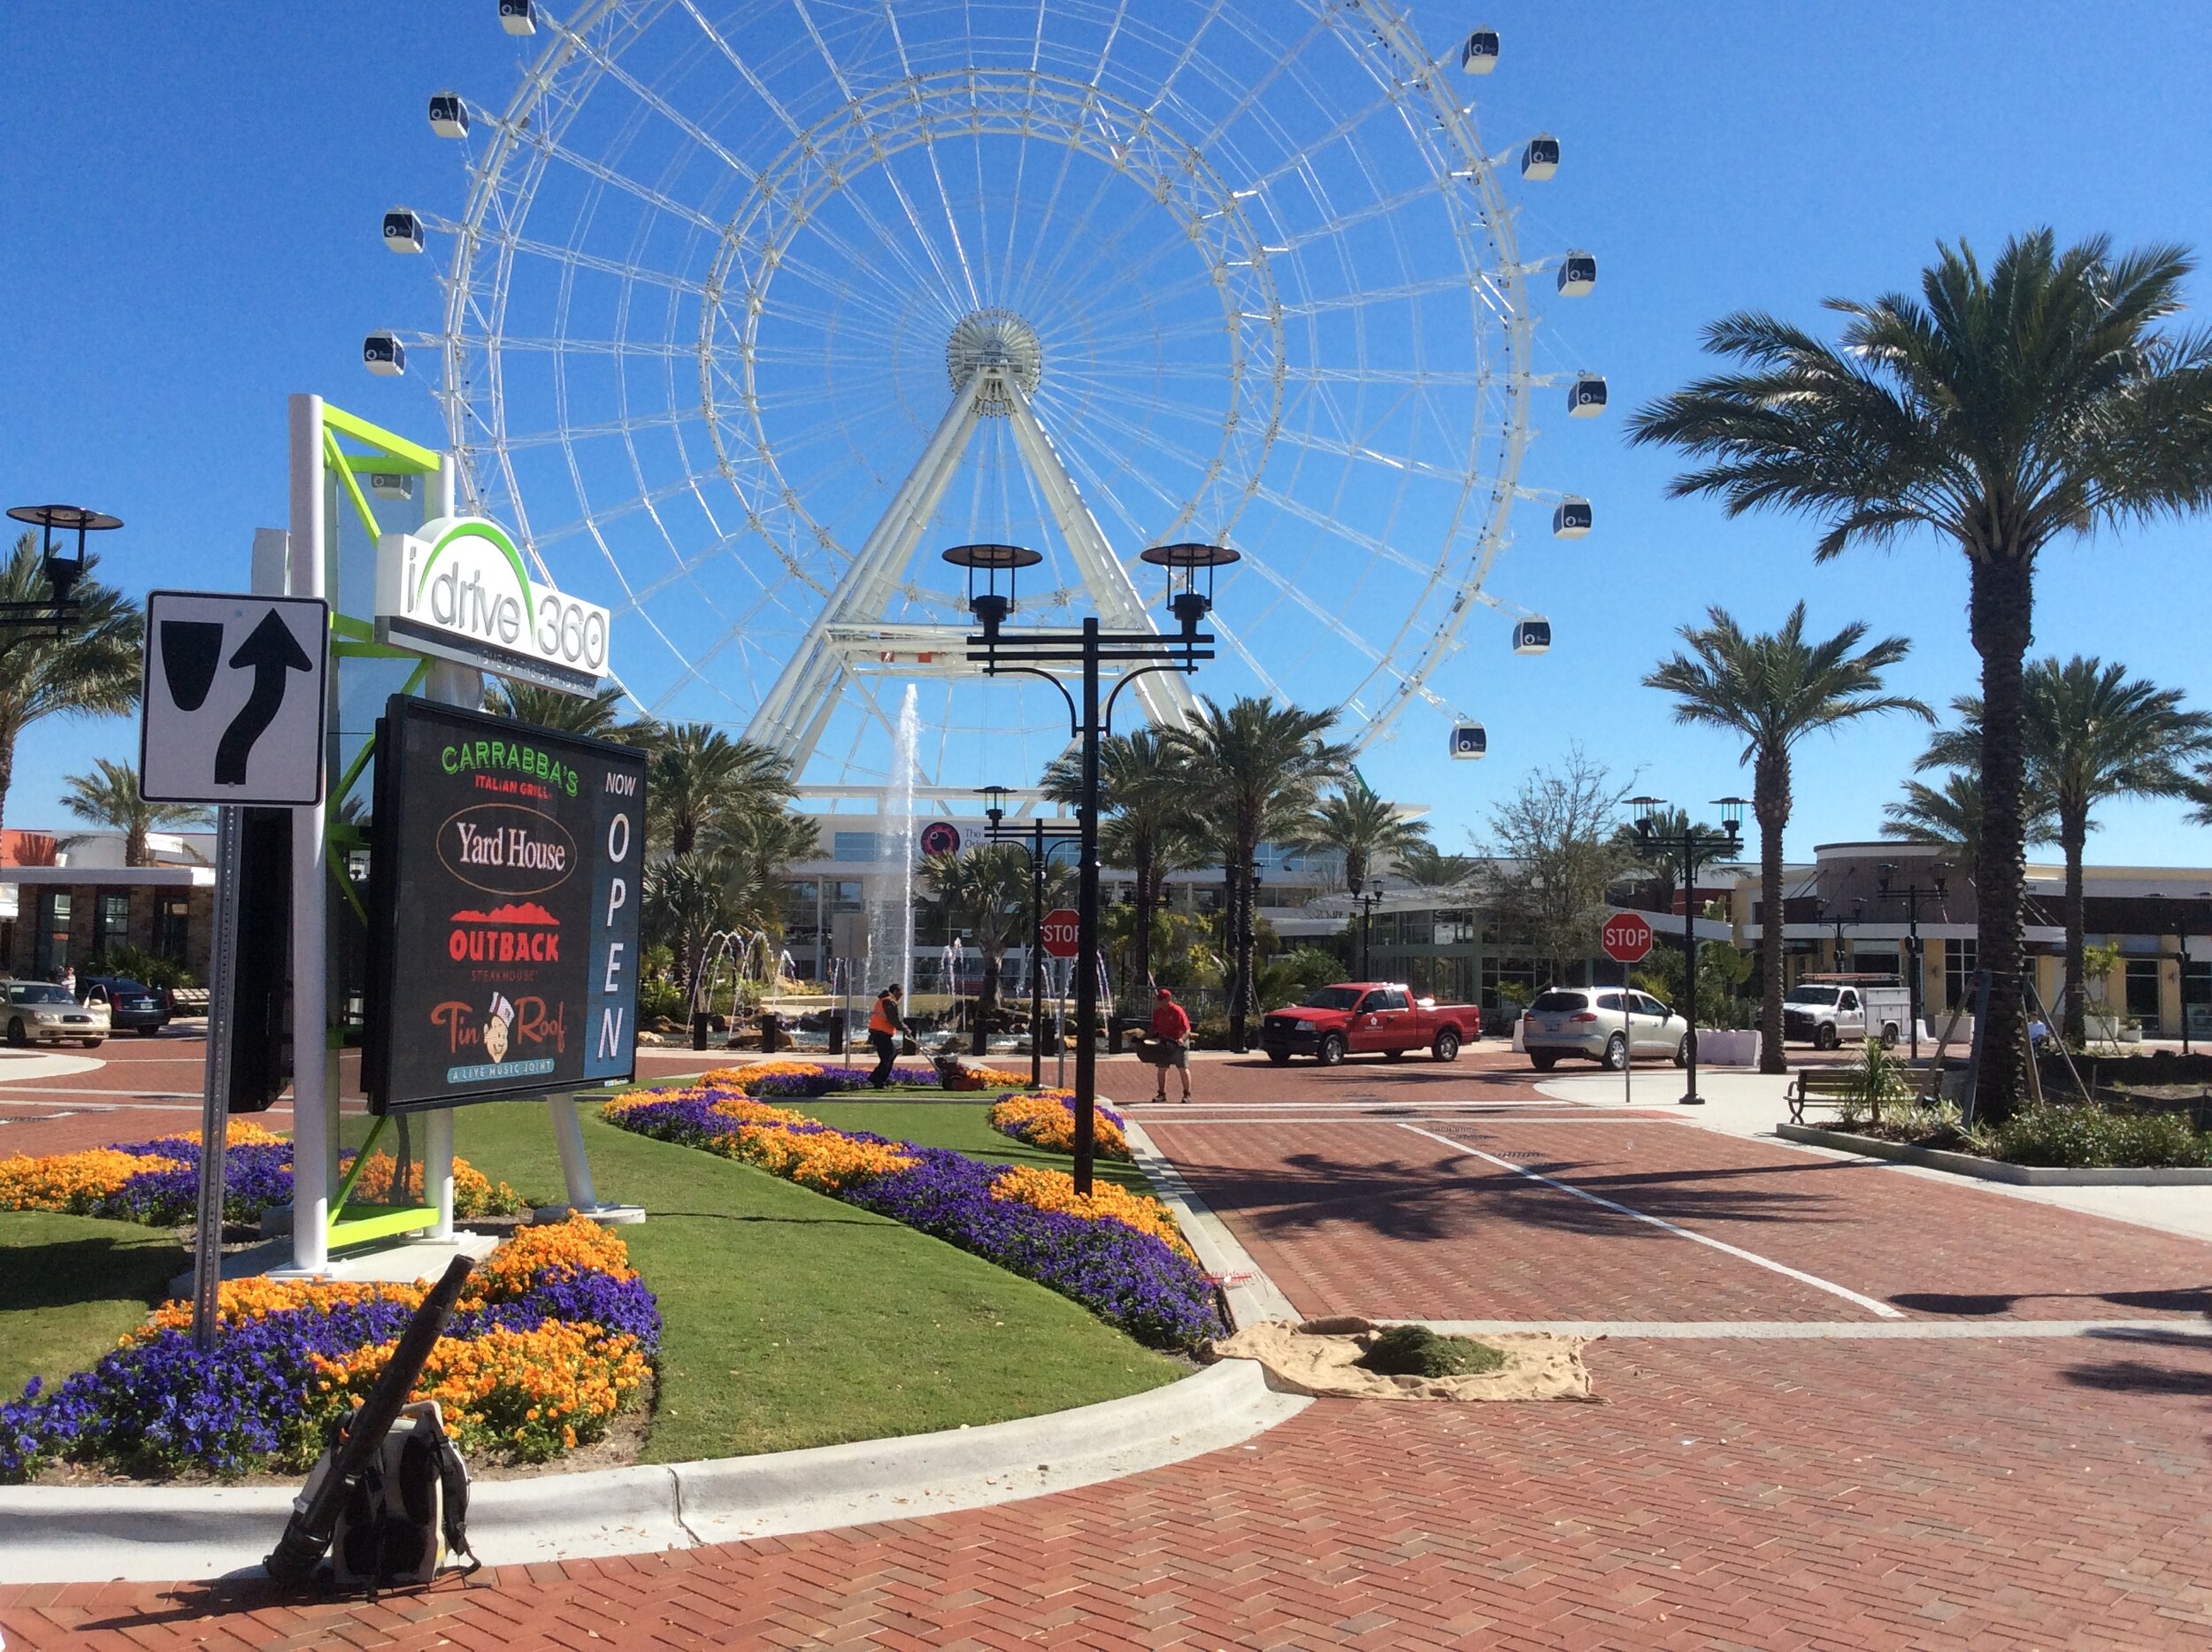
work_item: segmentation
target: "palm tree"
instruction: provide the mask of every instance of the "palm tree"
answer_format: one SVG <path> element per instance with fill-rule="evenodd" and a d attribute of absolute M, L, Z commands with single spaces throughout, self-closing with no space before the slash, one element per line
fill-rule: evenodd
<path fill-rule="evenodd" d="M 129 766 L 104 758 L 95 759 L 94 772 L 67 776 L 64 807 L 82 820 L 125 834 L 124 864 L 130 868 L 155 864 L 148 847 L 149 833 L 204 826 L 210 818 L 207 810 L 197 806 L 146 802 L 140 795 L 137 775 Z M 85 840 L 81 834 L 62 839 L 60 848 L 71 848 Z"/>
<path fill-rule="evenodd" d="M 1133 874 L 1135 910 L 1128 982 L 1134 990 L 1148 989 L 1152 977 L 1151 943 L 1155 918 L 1164 903 L 1168 873 L 1202 864 L 1203 849 L 1190 810 L 1187 751 L 1151 728 L 1108 737 L 1101 744 L 1102 857 L 1110 864 L 1127 867 Z M 1072 754 L 1056 759 L 1044 772 L 1041 791 L 1048 800 L 1079 806 L 1083 795 L 1079 759 Z"/>
<path fill-rule="evenodd" d="M 1882 672 L 1904 658 L 1911 645 L 1902 637 L 1886 638 L 1861 649 L 1869 627 L 1856 621 L 1825 641 L 1806 641 L 1804 603 L 1798 603 L 1777 633 L 1748 636 L 1725 611 L 1713 606 L 1706 626 L 1685 626 L 1679 633 L 1689 651 L 1675 653 L 1645 678 L 1645 685 L 1676 695 L 1676 721 L 1722 728 L 1746 739 L 1740 761 L 1753 765 L 1753 808 L 1761 834 L 1761 1071 L 1778 1075 L 1787 1070 L 1782 1042 L 1783 838 L 1792 809 L 1792 749 L 1806 735 L 1873 715 L 1902 711 L 1934 722 L 1933 712 L 1919 700 L 1882 693 Z"/>
<path fill-rule="evenodd" d="M 649 718 L 630 723 L 621 714 L 628 692 L 618 685 L 608 685 L 588 697 L 528 683 L 494 679 L 487 683 L 483 706 L 487 711 L 535 726 L 592 738 L 623 739 L 634 744 L 646 743 L 642 738 L 653 726 Z"/>
<path fill-rule="evenodd" d="M 1655 836 L 1684 841 L 1694 833 L 1701 845 L 1692 869 L 1693 874 L 1727 858 L 1732 851 L 1722 829 L 1702 821 L 1694 822 L 1686 808 L 1662 806 L 1653 809 L 1648 816 Z M 1671 853 L 1644 859 L 1642 869 L 1654 910 L 1662 913 L 1673 911 L 1679 859 Z M 1615 835 L 1620 848 L 1641 857 L 1640 839 L 1633 827 L 1624 824 Z"/>
<path fill-rule="evenodd" d="M 701 836 L 700 849 L 722 873 L 731 910 L 739 924 L 781 934 L 784 925 L 782 875 L 794 862 L 815 858 L 820 855 L 819 827 L 812 818 L 787 810 L 742 809 L 716 817 Z"/>
<path fill-rule="evenodd" d="M 979 1057 L 987 1052 L 988 1030 L 997 1008 L 1005 949 L 1026 917 L 1032 893 L 1028 857 L 1018 844 L 1007 843 L 984 844 L 957 852 L 929 855 L 920 869 L 921 879 L 949 929 L 966 932 L 983 956 L 983 972 L 972 1036 L 972 1053 Z"/>
<path fill-rule="evenodd" d="M 1230 1044 L 1242 1049 L 1246 1020 L 1255 1005 L 1253 905 L 1256 849 L 1263 841 L 1288 841 L 1302 830 L 1321 787 L 1340 777 L 1349 761 L 1349 749 L 1324 741 L 1339 714 L 1279 705 L 1270 697 L 1240 696 L 1226 709 L 1207 697 L 1190 725 L 1163 736 L 1184 754 L 1189 765 L 1187 795 L 1191 810 L 1203 823 L 1224 866 L 1233 964 L 1228 1012 Z"/>
<path fill-rule="evenodd" d="M 1395 859 L 1395 871 L 1423 888 L 1447 888 L 1470 882 L 1477 871 L 1477 862 L 1472 856 L 1440 853 L 1432 843 L 1425 841 L 1399 853 Z"/>
<path fill-rule="evenodd" d="M 1675 495 L 1720 495 L 1730 515 L 1770 506 L 1809 513 L 1824 525 L 1815 555 L 1824 561 L 1855 543 L 1889 544 L 1924 527 L 1955 542 L 1970 562 L 1970 626 L 1988 715 L 1978 762 L 1984 802 L 1978 887 L 1979 957 L 1993 972 L 1986 1036 L 1999 1057 L 1985 1067 L 1983 1098 L 1991 1118 L 2007 1117 L 2021 1096 L 2026 1055 L 2022 1003 L 2024 814 L 2024 666 L 2032 637 L 2035 559 L 2054 541 L 2212 503 L 2212 335 L 2157 331 L 2178 310 L 2193 261 L 2181 247 L 2158 245 L 2116 257 L 2101 236 L 2059 252 L 2048 228 L 2011 240 L 1986 273 L 1966 245 L 1946 247 L 1923 276 L 1921 300 L 1893 293 L 1870 303 L 1830 301 L 1846 319 L 1839 349 L 1770 316 L 1740 312 L 1710 326 L 1706 347 L 1747 369 L 1696 382 L 1640 411 L 1632 426 L 1635 442 L 1671 443 L 1706 462 L 1672 482 Z"/>
<path fill-rule="evenodd" d="M 746 738 L 733 739 L 708 724 L 690 723 L 663 729 L 653 749 L 648 780 L 648 809 L 656 835 L 677 857 L 690 854 L 698 847 L 702 833 L 721 815 L 747 810 L 777 812 L 795 795 L 788 760 L 773 749 Z"/>
<path fill-rule="evenodd" d="M 2124 665 L 2077 656 L 2062 663 L 2054 656 L 2033 661 L 2024 675 L 2024 743 L 2030 797 L 2046 803 L 2066 864 L 2064 907 L 2066 974 L 2062 1018 L 2063 1037 L 2078 1046 L 2085 1041 L 2084 931 L 2085 839 L 2095 826 L 2091 811 L 2102 801 L 2127 797 L 2184 796 L 2191 788 L 2183 765 L 2212 749 L 2212 718 L 2182 709 L 2180 690 L 2162 690 L 2145 679 L 2128 680 Z M 1970 695 L 1954 701 L 1961 725 L 1937 736 L 1918 765 L 1923 769 L 1967 767 L 1984 743 L 1982 703 Z"/>
<path fill-rule="evenodd" d="M 1939 788 L 1917 780 L 1905 781 L 1902 798 L 1884 805 L 1884 835 L 1896 840 L 1949 845 L 1954 850 L 1954 860 L 1970 883 L 1977 880 L 1979 851 L 1981 808 L 1979 781 L 1970 768 L 1950 771 Z M 2031 846 L 2056 842 L 2055 818 L 2032 772 L 2029 800 L 2024 807 L 2025 844 Z"/>
<path fill-rule="evenodd" d="M 1300 849 L 1336 850 L 1343 856 L 1345 887 L 1356 895 L 1378 857 L 1400 857 L 1427 842 L 1426 824 L 1402 817 L 1355 772 L 1333 792 L 1314 807 L 1303 833 L 1292 840 Z"/>
<path fill-rule="evenodd" d="M 63 635 L 26 630 L 0 634 L 0 818 L 12 782 L 16 743 L 24 728 L 45 717 L 65 713 L 107 715 L 128 711 L 138 703 L 143 635 L 142 617 L 116 589 L 90 576 L 99 558 L 86 555 L 86 573 L 73 588 L 72 617 Z M 45 603 L 51 598 L 37 534 L 27 531 L 19 537 L 0 575 L 0 603 Z"/>
<path fill-rule="evenodd" d="M 695 1004 L 709 941 L 715 931 L 733 926 L 739 918 L 723 869 L 709 856 L 694 852 L 648 863 L 642 879 L 641 926 L 649 943 L 671 947 L 677 977 L 688 1004 Z"/>

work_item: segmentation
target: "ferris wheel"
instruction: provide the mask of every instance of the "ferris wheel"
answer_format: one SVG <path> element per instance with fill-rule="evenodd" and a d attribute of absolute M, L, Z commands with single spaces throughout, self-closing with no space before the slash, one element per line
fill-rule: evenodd
<path fill-rule="evenodd" d="M 902 697 L 919 685 L 923 782 L 957 788 L 1041 768 L 1066 741 L 1055 690 L 974 675 L 959 642 L 972 627 L 941 548 L 978 540 L 1023 544 L 1042 554 L 1014 624 L 1156 623 L 1140 553 L 1164 542 L 1207 540 L 1242 553 L 1215 594 L 1220 657 L 1197 686 L 1342 708 L 1344 735 L 1365 745 L 1418 705 L 1452 723 L 1455 755 L 1479 755 L 1482 731 L 1448 698 L 1448 664 L 1478 608 L 1503 609 L 1517 652 L 1548 647 L 1549 625 L 1486 588 L 1516 520 L 1571 538 L 1589 531 L 1589 503 L 1521 485 L 1534 411 L 1601 411 L 1601 377 L 1536 370 L 1532 286 L 1578 296 L 1596 280 L 1587 251 L 1524 257 L 1509 193 L 1557 170 L 1559 142 L 1540 132 L 1486 151 L 1468 94 L 1501 56 L 1487 27 L 1434 59 L 1386 0 L 601 0 L 566 8 L 497 0 L 496 15 L 532 56 L 503 109 L 442 90 L 429 104 L 433 129 L 464 144 L 470 181 L 460 217 L 395 209 L 384 236 L 396 251 L 434 250 L 444 311 L 437 331 L 373 334 L 365 353 L 380 372 L 429 355 L 469 504 L 508 522 L 544 579 L 615 610 L 616 671 L 654 715 L 739 726 L 790 754 L 808 790 L 856 793 L 885 783 Z M 1179 724 L 1195 703 L 1183 678 L 1133 684 L 1151 721 Z"/>

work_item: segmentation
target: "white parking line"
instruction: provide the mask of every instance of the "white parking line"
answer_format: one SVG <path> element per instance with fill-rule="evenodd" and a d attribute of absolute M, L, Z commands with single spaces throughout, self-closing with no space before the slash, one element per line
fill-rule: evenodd
<path fill-rule="evenodd" d="M 1651 1215 L 1414 1125 L 1400 1122 L 1397 1126 L 1523 1177 L 1851 1302 L 1886 1319 L 1905 1319 L 1903 1311 L 1845 1287 Z"/>

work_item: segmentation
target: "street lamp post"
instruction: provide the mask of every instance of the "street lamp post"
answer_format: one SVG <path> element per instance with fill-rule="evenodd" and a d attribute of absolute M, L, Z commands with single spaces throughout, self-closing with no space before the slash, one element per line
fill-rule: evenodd
<path fill-rule="evenodd" d="M 1371 979 L 1371 913 L 1374 908 L 1384 897 L 1384 884 L 1379 877 L 1368 880 L 1364 888 L 1356 892 L 1362 911 L 1360 971 L 1363 980 Z"/>
<path fill-rule="evenodd" d="M 1680 1099 L 1682 1104 L 1704 1104 L 1697 1088 L 1698 1048 L 1696 994 L 1699 955 L 1694 928 L 1696 911 L 1695 872 L 1700 862 L 1719 851 L 1732 853 L 1740 848 L 1742 811 L 1748 800 L 1732 796 L 1713 801 L 1723 810 L 1724 832 L 1701 831 L 1688 823 L 1679 834 L 1657 831 L 1655 815 L 1665 804 L 1662 798 L 1646 795 L 1629 799 L 1630 804 L 1642 811 L 1633 822 L 1640 854 L 1681 854 L 1684 895 L 1684 947 L 1687 1033 L 1686 1092 Z"/>
<path fill-rule="evenodd" d="M 87 533 L 115 530 L 124 526 L 119 518 L 77 506 L 48 504 L 12 507 L 5 512 L 9 518 L 42 527 L 42 565 L 53 595 L 50 602 L 18 601 L 0 603 L 0 630 L 30 632 L 49 629 L 60 638 L 78 611 L 72 594 L 85 572 L 87 562 L 85 542 Z M 55 541 L 56 529 L 75 534 L 75 553 L 73 558 Z"/>
<path fill-rule="evenodd" d="M 944 561 L 966 570 L 968 606 L 981 630 L 967 638 L 967 657 L 987 675 L 1025 674 L 1042 677 L 1061 691 L 1068 703 L 1072 734 L 1080 742 L 1081 789 L 1076 972 L 1076 1036 L 1074 1181 L 1079 1195 L 1091 1192 L 1094 1149 L 1096 1033 L 1099 975 L 1099 807 L 1102 736 L 1110 732 L 1112 702 L 1132 681 L 1154 672 L 1194 672 L 1199 662 L 1214 658 L 1213 636 L 1198 629 L 1211 608 L 1214 570 L 1240 559 L 1234 550 L 1210 544 L 1180 543 L 1148 548 L 1141 559 L 1166 572 L 1168 609 L 1180 627 L 1171 634 L 1147 630 L 1106 631 L 1095 617 L 1085 619 L 1079 630 L 1036 628 L 1008 632 L 1003 623 L 1014 610 L 1017 572 L 1041 562 L 1041 556 L 1028 548 L 1002 544 L 964 544 L 943 552 Z M 1082 700 L 1079 706 L 1051 666 L 1080 667 Z M 1102 703 L 1100 675 L 1108 664 L 1119 668 L 1119 680 Z"/>
<path fill-rule="evenodd" d="M 1028 856 L 1032 877 L 1032 926 L 1028 969 L 1031 992 L 1031 1086 L 1041 1086 L 1043 1025 L 1042 934 L 1045 877 L 1053 849 L 1062 842 L 1080 841 L 1080 826 L 1049 826 L 1041 816 L 1033 818 L 1031 833 L 1008 832 L 1002 826 L 1008 788 L 990 787 L 982 788 L 987 800 L 987 837 L 993 842 L 1011 842 L 1022 845 Z"/>
<path fill-rule="evenodd" d="M 1892 874 L 1897 869 L 1895 863 L 1885 862 L 1878 864 L 1878 898 L 1887 899 L 1893 895 L 1907 903 L 1909 925 L 1908 954 L 1910 963 L 1908 977 L 1911 1059 L 1918 1060 L 1918 1033 L 1922 1007 L 1922 951 L 1917 929 L 1917 909 L 1922 899 L 1930 898 L 1939 903 L 1946 898 L 1947 863 L 1938 861 L 1932 865 L 1932 887 L 1924 887 L 1916 881 L 1893 891 Z"/>

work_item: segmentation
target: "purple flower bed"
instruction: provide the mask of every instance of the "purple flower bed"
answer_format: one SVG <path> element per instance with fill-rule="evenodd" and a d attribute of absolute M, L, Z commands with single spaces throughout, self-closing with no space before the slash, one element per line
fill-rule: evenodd
<path fill-rule="evenodd" d="M 847 1202 L 904 1222 L 1068 1296 L 1149 1347 L 1183 1348 L 1220 1333 L 1212 1288 L 1195 1265 L 1158 1239 L 1111 1218 L 1079 1217 L 991 1196 L 991 1187 L 1010 1167 L 977 1161 L 953 1150 L 902 1143 L 901 1149 L 922 1160 L 913 1168 L 879 1177 L 846 1191 Z"/>
<path fill-rule="evenodd" d="M 165 1329 L 114 1350 L 49 1392 L 35 1378 L 18 1401 L 0 1406 L 0 1483 L 26 1479 L 49 1461 L 65 1456 L 99 1463 L 130 1472 L 159 1474 L 193 1468 L 228 1477 L 266 1465 L 303 1467 L 320 1448 L 310 1401 L 316 1356 L 334 1358 L 398 1336 L 413 1310 L 399 1300 L 374 1299 L 286 1310 L 225 1327 L 211 1356 L 196 1352 L 188 1331 Z M 470 1339 L 495 1325 L 525 1332 L 552 1319 L 589 1322 L 639 1338 L 649 1354 L 657 1350 L 661 1325 L 656 1301 L 642 1281 L 549 1268 L 522 1296 L 456 1313 L 445 1335 Z"/>
<path fill-rule="evenodd" d="M 192 1138 L 170 1138 L 118 1145 L 118 1150 L 141 1157 L 159 1157 L 179 1161 L 175 1168 L 150 1170 L 134 1175 L 99 1204 L 94 1214 L 155 1226 L 174 1226 L 192 1220 L 196 1211 L 201 1144 Z M 225 1150 L 225 1218 L 230 1223 L 254 1224 L 266 1207 L 288 1203 L 292 1197 L 292 1147 L 287 1142 L 233 1145 Z"/>
<path fill-rule="evenodd" d="M 1160 1240 L 1117 1220 L 1042 1210 L 1025 1203 L 991 1198 L 991 1187 L 1010 1167 L 974 1159 L 953 1150 L 900 1142 L 899 1150 L 921 1161 L 917 1165 L 848 1187 L 841 1196 L 851 1203 L 900 1220 L 1069 1297 L 1149 1347 L 1187 1348 L 1221 1331 L 1212 1289 L 1197 1266 Z M 657 1140 L 721 1152 L 742 1126 L 714 1110 L 709 1096 L 628 1104 L 610 1122 Z M 830 1133 L 879 1145 L 890 1145 L 887 1138 L 868 1132 L 844 1132 L 814 1121 L 785 1127 L 806 1133 Z"/>
<path fill-rule="evenodd" d="M 756 1099 L 770 1102 L 785 1099 L 813 1099 L 832 1094 L 870 1087 L 872 1067 L 825 1066 L 816 1074 L 785 1073 L 766 1075 L 746 1082 L 744 1090 Z M 895 1085 L 940 1087 L 940 1078 L 934 1067 L 894 1066 L 889 1081 Z"/>

